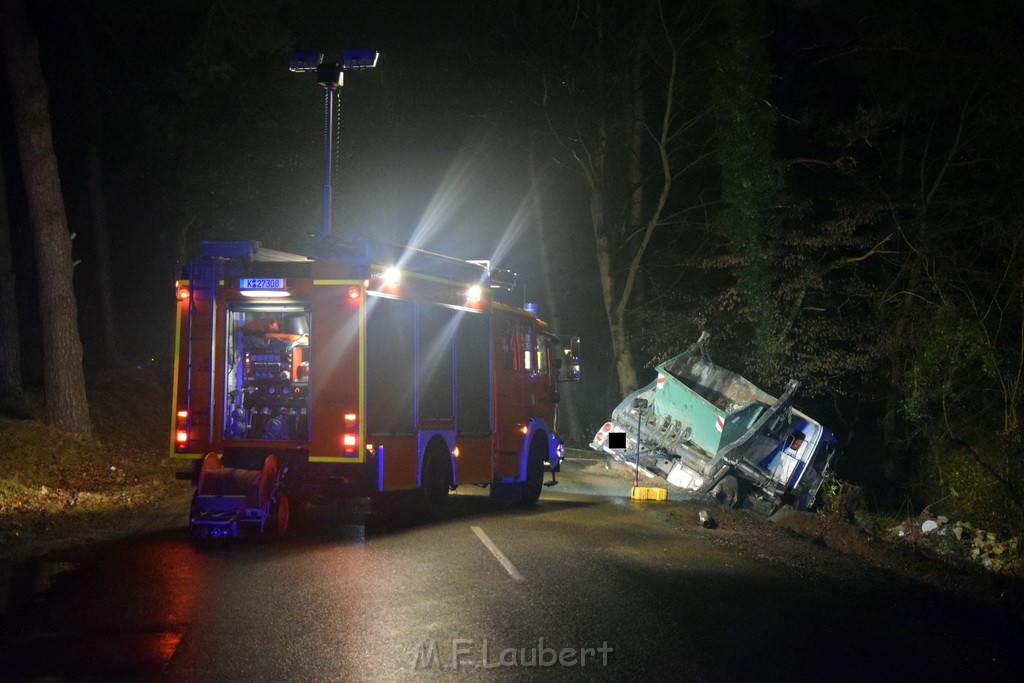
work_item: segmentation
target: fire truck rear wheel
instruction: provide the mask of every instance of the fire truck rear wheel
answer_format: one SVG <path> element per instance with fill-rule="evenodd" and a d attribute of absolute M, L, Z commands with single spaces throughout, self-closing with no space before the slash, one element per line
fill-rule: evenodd
<path fill-rule="evenodd" d="M 523 484 L 523 492 L 522 505 L 533 505 L 537 503 L 543 490 L 544 470 L 544 459 L 546 455 L 546 445 L 547 439 L 546 435 L 538 434 L 533 437 L 528 455 L 526 478 Z"/>
<path fill-rule="evenodd" d="M 435 514 L 446 506 L 451 485 L 451 469 L 449 456 L 439 450 L 429 449 L 423 464 L 422 481 L 422 492 L 423 502 L 429 514 Z"/>

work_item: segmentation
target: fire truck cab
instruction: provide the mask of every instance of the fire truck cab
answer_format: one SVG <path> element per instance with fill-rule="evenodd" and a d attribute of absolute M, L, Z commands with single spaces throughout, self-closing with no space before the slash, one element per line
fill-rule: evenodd
<path fill-rule="evenodd" d="M 558 472 L 563 447 L 556 433 L 557 382 L 579 379 L 578 338 L 563 344 L 532 311 L 496 302 L 497 283 L 487 264 L 467 262 L 409 248 L 393 249 L 380 261 L 366 245 L 333 245 L 315 258 L 265 249 L 251 241 L 202 243 L 198 256 L 183 267 L 178 283 L 171 458 L 192 460 L 191 477 L 196 486 L 190 518 L 196 537 L 236 536 L 245 529 L 285 534 L 296 505 L 368 497 L 383 492 L 418 489 L 428 510 L 442 506 L 450 490 L 464 484 L 490 485 L 492 497 L 534 503 L 540 495 L 546 471 Z"/>

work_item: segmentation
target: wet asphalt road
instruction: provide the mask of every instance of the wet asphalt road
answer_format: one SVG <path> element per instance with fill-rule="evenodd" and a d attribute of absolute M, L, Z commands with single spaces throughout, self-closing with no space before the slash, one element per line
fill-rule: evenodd
<path fill-rule="evenodd" d="M 452 496 L 451 509 L 440 521 L 390 520 L 371 529 L 365 540 L 329 529 L 329 517 L 316 515 L 308 530 L 278 544 L 244 543 L 213 549 L 196 549 L 184 528 L 139 537 L 90 554 L 69 556 L 75 569 L 54 577 L 51 587 L 9 614 L 0 648 L 0 680 L 342 681 L 367 680 L 527 679 L 542 674 L 577 680 L 621 680 L 644 677 L 668 680 L 1019 680 L 1024 674 L 1024 632 L 1020 621 L 883 575 L 817 576 L 728 550 L 668 521 L 667 513 L 680 503 L 630 503 L 627 479 L 592 461 L 574 461 L 534 509 L 495 508 L 478 488 Z"/>

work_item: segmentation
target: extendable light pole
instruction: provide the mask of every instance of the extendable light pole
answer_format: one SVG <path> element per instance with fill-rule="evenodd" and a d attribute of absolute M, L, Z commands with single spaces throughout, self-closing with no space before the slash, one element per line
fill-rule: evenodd
<path fill-rule="evenodd" d="M 324 89 L 324 180 L 322 213 L 321 238 L 327 238 L 331 232 L 332 204 L 332 170 L 335 91 L 343 85 L 343 73 L 335 70 L 331 64 L 331 71 L 336 71 L 336 76 L 331 76 L 325 81 L 318 70 L 318 82 Z"/>
<path fill-rule="evenodd" d="M 332 169 L 335 92 L 343 86 L 345 71 L 359 71 L 375 67 L 380 55 L 376 50 L 354 49 L 343 53 L 340 61 L 336 63 L 323 63 L 323 54 L 307 51 L 294 53 L 290 58 L 289 70 L 293 72 L 316 72 L 317 81 L 324 89 L 324 179 L 321 234 L 321 240 L 329 237 L 331 233 L 332 199 Z"/>

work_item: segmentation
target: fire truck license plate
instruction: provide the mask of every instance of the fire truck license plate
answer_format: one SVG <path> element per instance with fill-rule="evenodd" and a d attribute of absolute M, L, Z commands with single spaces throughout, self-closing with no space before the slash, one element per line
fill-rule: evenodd
<path fill-rule="evenodd" d="M 239 289 L 246 290 L 277 290 L 285 288 L 285 278 L 240 278 Z"/>

